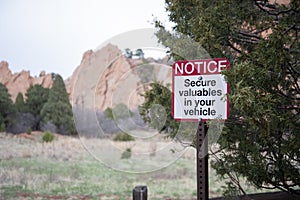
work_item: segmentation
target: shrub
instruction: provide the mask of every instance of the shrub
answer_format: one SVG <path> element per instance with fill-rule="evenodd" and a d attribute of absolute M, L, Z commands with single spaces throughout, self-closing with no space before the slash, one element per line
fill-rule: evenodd
<path fill-rule="evenodd" d="M 48 131 L 44 132 L 44 133 L 42 138 L 43 142 L 52 142 L 53 141 L 55 137 L 53 133 L 49 131 Z"/>
<path fill-rule="evenodd" d="M 29 128 L 27 128 L 26 132 L 29 136 L 32 132 L 32 130 L 30 126 Z"/>
<path fill-rule="evenodd" d="M 0 126 L 0 132 L 6 132 L 6 127 L 4 123 L 3 122 Z"/>
<path fill-rule="evenodd" d="M 104 116 L 109 119 L 113 119 L 113 113 L 112 108 L 108 107 L 109 108 L 106 108 L 104 112 Z"/>
<path fill-rule="evenodd" d="M 133 116 L 133 112 L 129 110 L 129 109 L 125 104 L 121 103 L 119 103 L 113 108 L 108 107 L 104 112 L 105 117 L 108 119 L 110 119 L 118 121 L 122 119 L 127 119 L 132 117 Z"/>
<path fill-rule="evenodd" d="M 127 148 L 123 153 L 122 152 L 121 159 L 129 159 L 131 156 L 131 148 Z"/>
<path fill-rule="evenodd" d="M 126 133 L 120 132 L 122 133 L 117 133 L 113 139 L 115 141 L 133 141 L 135 140 L 134 137 L 133 137 L 130 135 Z"/>
<path fill-rule="evenodd" d="M 24 113 L 18 112 L 14 121 L 14 122 L 7 127 L 7 132 L 16 134 L 23 133 L 28 133 L 29 129 L 29 127 L 34 130 L 36 129 L 39 118 L 34 116 L 33 114 L 28 112 L 29 113 Z"/>

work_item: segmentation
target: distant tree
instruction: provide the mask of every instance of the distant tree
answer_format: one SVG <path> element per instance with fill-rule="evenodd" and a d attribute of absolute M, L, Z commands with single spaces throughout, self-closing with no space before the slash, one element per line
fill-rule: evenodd
<path fill-rule="evenodd" d="M 42 108 L 47 101 L 48 101 L 49 93 L 50 90 L 47 88 L 45 88 L 38 84 L 31 86 L 30 87 L 25 94 L 27 98 L 25 105 L 26 105 L 26 107 L 27 111 L 33 114 L 35 115 L 33 116 L 39 116 Z"/>
<path fill-rule="evenodd" d="M 134 55 L 139 57 L 140 59 L 144 59 L 144 53 L 142 49 L 138 49 L 136 50 Z"/>
<path fill-rule="evenodd" d="M 49 93 L 49 89 L 47 88 L 43 88 L 41 85 L 37 84 L 32 86 L 27 90 L 26 97 L 27 95 L 27 99 L 25 103 L 26 108 L 25 109 L 26 112 L 32 113 L 36 120 L 35 126 L 31 128 L 33 128 L 33 130 L 39 130 L 40 126 L 41 115 L 41 111 L 44 105 L 48 100 Z"/>
<path fill-rule="evenodd" d="M 128 48 L 126 48 L 125 51 L 125 56 L 128 58 L 132 58 L 133 54 L 133 52 Z"/>
<path fill-rule="evenodd" d="M 26 110 L 25 102 L 24 101 L 23 94 L 20 92 L 19 92 L 16 98 L 15 105 L 15 109 L 16 107 L 17 112 L 25 112 Z"/>
<path fill-rule="evenodd" d="M 43 123 L 52 122 L 50 123 L 54 124 L 57 128 L 58 133 L 67 134 L 72 134 L 76 133 L 73 118 L 73 114 L 72 109 L 65 86 L 64 82 L 62 78 L 59 74 L 56 74 L 54 82 L 49 94 L 49 98 L 47 102 L 43 107 L 41 111 L 41 115 Z"/>
<path fill-rule="evenodd" d="M 6 86 L 1 83 L 0 84 L 0 126 L 2 127 L 1 129 L 5 128 L 13 122 L 15 114 L 15 108 L 11 99 L 11 95 L 8 92 L 8 88 L 7 90 Z"/>
<path fill-rule="evenodd" d="M 52 80 L 55 80 L 56 74 L 57 73 L 52 72 L 51 75 Z"/>

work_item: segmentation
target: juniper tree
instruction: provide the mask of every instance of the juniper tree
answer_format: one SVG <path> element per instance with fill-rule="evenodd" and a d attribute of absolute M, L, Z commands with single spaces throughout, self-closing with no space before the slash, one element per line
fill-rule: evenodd
<path fill-rule="evenodd" d="M 47 88 L 42 87 L 42 85 L 37 84 L 30 86 L 30 87 L 25 94 L 27 98 L 25 104 L 25 111 L 30 113 L 33 114 L 33 115 L 35 119 L 35 124 L 33 128 L 33 130 L 40 130 L 41 112 L 42 109 L 44 105 L 48 100 L 49 94 L 49 89 Z"/>
<path fill-rule="evenodd" d="M 275 1 L 243 0 L 229 0 L 223 1 L 205 0 L 166 0 L 166 9 L 169 13 L 170 21 L 175 23 L 174 30 L 194 40 L 204 47 L 211 57 L 226 57 L 231 63 L 231 70 L 225 74 L 231 88 L 230 98 L 231 106 L 231 115 L 219 140 L 219 150 L 217 158 L 213 165 L 220 176 L 230 175 L 234 172 L 236 176 L 242 176 L 258 188 L 275 188 L 292 193 L 298 193 L 294 188 L 300 187 L 300 82 L 300 45 L 299 41 L 300 21 L 300 0 L 290 0 L 285 4 L 279 4 Z M 160 28 L 157 35 L 162 43 L 168 46 L 168 42 L 178 36 L 167 32 L 158 20 L 155 25 Z M 185 48 L 180 44 L 173 44 L 170 48 L 171 52 L 176 48 Z M 173 58 L 178 58 L 173 52 Z"/>
<path fill-rule="evenodd" d="M 15 108 L 11 99 L 11 95 L 8 92 L 8 88 L 7 90 L 6 86 L 1 83 L 0 84 L 0 123 L 1 129 L 5 129 L 9 125 L 13 122 L 15 115 Z M 4 130 L 0 130 L 2 131 Z"/>
<path fill-rule="evenodd" d="M 73 114 L 71 104 L 70 104 L 68 96 L 64 82 L 61 76 L 57 74 L 56 73 L 52 88 L 51 89 L 49 94 L 49 98 L 47 102 L 43 107 L 41 111 L 42 121 L 45 122 L 50 122 L 54 124 L 57 128 L 58 132 L 64 134 L 72 134 L 76 133 L 73 118 Z"/>
<path fill-rule="evenodd" d="M 26 109 L 23 95 L 21 92 L 19 92 L 16 98 L 15 105 L 17 111 L 20 112 L 25 112 Z"/>

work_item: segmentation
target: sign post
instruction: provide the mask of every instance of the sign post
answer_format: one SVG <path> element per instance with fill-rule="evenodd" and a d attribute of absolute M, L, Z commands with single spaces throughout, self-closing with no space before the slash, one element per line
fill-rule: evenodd
<path fill-rule="evenodd" d="M 179 61 L 173 64 L 172 69 L 172 112 L 174 120 L 193 121 L 199 121 L 196 138 L 197 138 L 196 144 L 197 148 L 197 200 L 208 200 L 208 140 L 206 136 L 208 128 L 206 124 L 206 120 L 214 120 L 212 119 L 226 120 L 229 115 L 229 103 L 227 96 L 229 93 L 229 86 L 225 80 L 224 75 L 220 74 L 224 70 L 228 70 L 230 66 L 228 61 L 224 58 L 215 58 L 217 59 L 195 60 L 191 60 Z"/>
<path fill-rule="evenodd" d="M 200 200 L 208 200 L 208 192 L 209 194 L 208 185 L 208 140 L 205 140 L 205 139 L 207 132 L 207 127 L 205 123 L 201 120 L 199 121 L 196 138 L 197 154 L 196 152 L 197 160 L 197 168 L 196 166 L 197 172 L 197 199 Z"/>

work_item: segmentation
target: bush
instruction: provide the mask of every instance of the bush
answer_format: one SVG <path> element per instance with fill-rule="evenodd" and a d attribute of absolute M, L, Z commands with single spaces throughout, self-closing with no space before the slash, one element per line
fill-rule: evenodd
<path fill-rule="evenodd" d="M 3 122 L 0 126 L 0 132 L 6 132 L 6 127 L 4 123 Z"/>
<path fill-rule="evenodd" d="M 107 119 L 111 119 L 117 121 L 121 120 L 122 119 L 128 119 L 132 117 L 133 116 L 133 112 L 129 110 L 129 109 L 125 104 L 121 103 L 119 103 L 113 108 L 108 107 L 104 112 L 104 114 Z"/>
<path fill-rule="evenodd" d="M 122 152 L 121 159 L 129 159 L 131 156 L 131 148 L 127 148 L 123 153 Z"/>
<path fill-rule="evenodd" d="M 29 136 L 32 132 L 32 130 L 30 126 L 29 128 L 27 128 L 26 132 Z"/>
<path fill-rule="evenodd" d="M 113 113 L 112 108 L 108 107 L 109 108 L 106 108 L 104 112 L 104 116 L 108 119 L 113 119 Z"/>
<path fill-rule="evenodd" d="M 14 121 L 14 123 L 10 124 L 7 128 L 7 132 L 14 133 L 14 134 L 25 133 L 23 132 L 28 133 L 28 131 L 29 127 L 34 130 L 36 130 L 37 126 L 39 120 L 37 116 L 36 118 L 32 113 L 22 113 L 18 112 Z"/>
<path fill-rule="evenodd" d="M 113 139 L 115 141 L 134 141 L 135 140 L 134 137 L 133 137 L 130 135 L 126 133 L 124 133 L 120 132 L 122 133 L 117 133 Z"/>
<path fill-rule="evenodd" d="M 55 137 L 53 133 L 49 131 L 48 131 L 44 132 L 44 133 L 42 138 L 43 142 L 52 142 L 53 141 Z"/>

